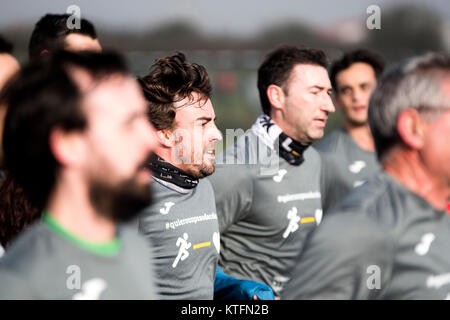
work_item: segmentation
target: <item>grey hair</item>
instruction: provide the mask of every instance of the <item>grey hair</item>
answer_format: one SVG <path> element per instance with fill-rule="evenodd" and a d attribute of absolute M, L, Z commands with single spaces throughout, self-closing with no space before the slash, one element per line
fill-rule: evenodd
<path fill-rule="evenodd" d="M 443 107 L 448 107 L 444 104 L 448 102 L 448 96 L 444 96 L 442 88 L 442 82 L 445 77 L 450 77 L 450 55 L 437 53 L 428 53 L 424 55 L 412 58 L 403 63 L 396 65 L 384 74 L 378 82 L 377 87 L 372 94 L 369 105 L 368 115 L 368 119 L 374 140 L 378 158 L 382 163 L 384 157 L 391 148 L 401 141 L 397 128 L 397 121 L 400 114 L 404 109 L 413 108 L 419 110 L 423 108 L 437 110 Z"/>

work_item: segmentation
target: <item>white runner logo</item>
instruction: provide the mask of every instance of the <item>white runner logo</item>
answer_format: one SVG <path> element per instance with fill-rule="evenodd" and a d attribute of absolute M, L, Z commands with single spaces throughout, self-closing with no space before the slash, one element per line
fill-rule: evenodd
<path fill-rule="evenodd" d="M 172 265 L 172 268 L 176 268 L 177 265 L 180 260 L 183 261 L 189 256 L 189 253 L 187 249 L 188 249 L 192 246 L 191 245 L 190 241 L 188 244 L 187 240 L 188 238 L 188 234 L 184 233 L 182 238 L 180 237 L 177 239 L 176 246 L 179 247 L 179 251 L 177 256 Z"/>
<path fill-rule="evenodd" d="M 294 207 L 292 209 L 288 211 L 287 216 L 287 220 L 288 218 L 289 222 L 288 226 L 283 234 L 283 238 L 287 238 L 291 232 L 292 233 L 295 232 L 299 227 L 300 218 L 297 214 L 297 209 L 298 208 Z"/>

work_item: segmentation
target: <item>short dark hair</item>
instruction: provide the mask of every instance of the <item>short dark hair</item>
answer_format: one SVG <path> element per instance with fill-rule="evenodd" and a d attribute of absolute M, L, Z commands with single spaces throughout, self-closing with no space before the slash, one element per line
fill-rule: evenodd
<path fill-rule="evenodd" d="M 271 104 L 267 96 L 267 88 L 272 84 L 282 87 L 284 86 L 290 75 L 293 68 L 298 64 L 305 64 L 322 66 L 322 67 L 327 68 L 328 61 L 325 53 L 321 50 L 300 47 L 289 45 L 283 45 L 268 54 L 258 70 L 258 78 L 257 85 L 259 92 L 260 99 L 263 111 L 265 114 L 270 115 Z"/>
<path fill-rule="evenodd" d="M 84 18 L 80 19 L 80 28 L 69 29 L 67 26 L 67 21 L 71 16 L 68 14 L 45 14 L 36 24 L 31 36 L 29 43 L 29 58 L 32 59 L 38 58 L 43 50 L 54 51 L 60 49 L 64 49 L 64 41 L 66 36 L 72 33 L 75 33 L 89 36 L 93 39 L 97 39 L 97 34 L 94 26 L 91 22 Z"/>
<path fill-rule="evenodd" d="M 149 119 L 153 125 L 158 130 L 167 129 L 173 127 L 176 114 L 174 103 L 182 100 L 188 97 L 191 98 L 193 92 L 199 93 L 203 99 L 210 99 L 212 90 L 209 77 L 206 70 L 203 66 L 187 61 L 183 53 L 179 52 L 176 55 L 159 58 L 151 67 L 149 73 L 145 77 L 138 79 L 148 103 L 148 111 Z"/>
<path fill-rule="evenodd" d="M 101 81 L 104 77 L 114 74 L 130 75 L 122 57 L 114 53 L 99 53 L 89 52 L 77 53 L 61 51 L 42 59 L 37 63 L 30 62 L 15 75 L 6 90 L 1 93 L 0 101 L 7 103 L 8 109 L 5 120 L 3 140 L 5 163 L 8 170 L 22 187 L 34 205 L 38 207 L 43 207 L 47 201 L 55 183 L 60 167 L 49 146 L 49 137 L 52 131 L 56 128 L 66 131 L 83 131 L 87 126 L 87 120 L 80 106 L 82 94 L 78 86 L 70 74 L 71 68 L 81 68 L 90 74 L 94 81 Z"/>
<path fill-rule="evenodd" d="M 5 38 L 1 35 L 0 36 L 0 54 L 7 53 L 7 54 L 11 54 L 13 50 L 13 46 L 12 43 Z"/>
<path fill-rule="evenodd" d="M 365 49 L 359 49 L 344 54 L 341 58 L 332 63 L 329 74 L 330 74 L 330 79 L 333 89 L 337 91 L 336 77 L 338 73 L 350 67 L 352 64 L 360 62 L 369 64 L 373 69 L 375 73 L 376 78 L 379 78 L 383 71 L 385 66 L 384 60 L 377 54 L 373 52 L 369 51 Z"/>

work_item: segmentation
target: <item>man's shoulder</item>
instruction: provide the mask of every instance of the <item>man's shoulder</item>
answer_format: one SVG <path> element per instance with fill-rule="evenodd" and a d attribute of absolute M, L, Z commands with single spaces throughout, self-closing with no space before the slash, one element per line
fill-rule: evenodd
<path fill-rule="evenodd" d="M 11 243 L 5 254 L 0 261 L 0 267 L 16 271 L 21 273 L 31 269 L 38 263 L 51 263 L 51 258 L 55 253 L 55 245 L 51 233 L 42 221 L 38 221 L 28 227 L 15 239 Z"/>
<path fill-rule="evenodd" d="M 359 222 L 368 225 L 376 226 L 386 231 L 397 229 L 404 219 L 405 216 L 403 211 L 401 198 L 402 189 L 401 191 L 386 173 L 380 172 L 360 186 L 355 188 L 338 204 L 329 211 L 328 215 L 333 216 L 340 216 L 349 213 L 363 217 Z"/>
<path fill-rule="evenodd" d="M 212 186 L 213 192 L 217 197 L 217 193 L 229 193 L 242 192 L 247 189 L 252 187 L 254 176 L 253 172 L 249 166 L 244 164 L 219 164 L 221 165 L 216 165 L 216 169 L 214 173 L 207 178 L 208 183 Z"/>
<path fill-rule="evenodd" d="M 167 184 L 163 181 L 155 180 L 152 182 L 151 186 L 153 193 L 153 203 L 148 207 L 151 207 L 158 203 L 167 201 L 169 198 L 175 201 L 185 201 L 186 199 L 195 198 L 199 196 L 210 196 L 214 193 L 212 185 L 209 177 L 206 177 L 198 179 L 198 184 L 194 188 L 188 189 L 177 186 L 173 184 Z"/>
<path fill-rule="evenodd" d="M 236 141 L 216 157 L 215 173 L 208 177 L 208 181 L 214 186 L 219 182 L 228 184 L 239 183 L 250 180 L 259 165 L 261 165 L 258 153 L 263 154 L 263 152 L 258 149 L 258 143 L 262 142 L 253 132 L 252 130 L 248 130 L 244 134 L 238 137 Z M 266 148 L 270 148 L 265 145 L 262 145 Z"/>
<path fill-rule="evenodd" d="M 371 265 L 381 266 L 384 271 L 389 270 L 394 254 L 396 241 L 395 232 L 392 228 L 388 228 L 379 223 L 372 215 L 373 206 L 382 195 L 378 195 L 364 201 L 347 203 L 345 206 L 341 205 L 326 213 L 320 224 L 311 234 L 306 241 L 304 249 L 299 257 L 298 263 L 291 272 L 292 282 L 286 287 L 285 298 L 292 299 L 348 299 L 355 298 L 355 292 L 365 288 L 364 276 Z"/>
<path fill-rule="evenodd" d="M 319 152 L 316 147 L 317 146 L 311 146 L 307 148 L 304 153 L 305 160 L 310 162 L 319 163 L 321 162 L 321 157 Z"/>
<path fill-rule="evenodd" d="M 210 182 L 210 177 L 212 176 L 207 176 L 209 177 L 206 177 L 199 179 L 199 182 L 197 188 L 199 192 L 206 193 L 210 193 L 208 194 L 214 193 L 211 181 Z"/>
<path fill-rule="evenodd" d="M 258 144 L 263 143 L 263 140 L 256 135 L 255 136 L 254 132 L 250 129 L 243 133 L 242 135 L 238 136 L 235 142 L 229 146 L 220 154 L 216 158 L 216 163 L 221 164 L 225 163 L 226 164 L 251 164 L 253 160 L 257 158 Z"/>
<path fill-rule="evenodd" d="M 133 259 L 139 259 L 143 260 L 146 259 L 146 255 L 151 251 L 151 241 L 147 239 L 141 234 L 140 234 L 138 229 L 128 224 L 118 224 L 119 232 L 119 237 L 122 244 L 124 250 L 134 255 L 136 257 Z"/>
<path fill-rule="evenodd" d="M 321 224 L 318 228 L 315 243 L 322 243 L 321 246 L 326 246 L 335 250 L 349 250 L 351 247 L 356 253 L 380 246 L 380 244 L 391 246 L 398 230 L 398 227 L 401 222 L 396 211 L 391 205 L 390 193 L 391 191 L 388 185 L 377 176 L 356 188 L 337 205 L 329 210 L 324 217 Z"/>
<path fill-rule="evenodd" d="M 315 148 L 321 153 L 332 153 L 339 149 L 342 142 L 346 135 L 348 135 L 344 128 L 339 128 L 334 130 L 319 141 L 315 144 Z"/>
<path fill-rule="evenodd" d="M 118 225 L 119 234 L 119 238 L 121 242 L 130 243 L 146 243 L 146 241 L 144 237 L 138 233 L 136 229 L 129 225 L 129 224 L 122 223 Z"/>
<path fill-rule="evenodd" d="M 27 282 L 22 278 L 13 270 L 8 269 L 4 269 L 0 267 L 0 284 L 1 282 L 0 291 L 0 300 L 26 300 L 35 299 L 34 294 L 32 289 Z"/>

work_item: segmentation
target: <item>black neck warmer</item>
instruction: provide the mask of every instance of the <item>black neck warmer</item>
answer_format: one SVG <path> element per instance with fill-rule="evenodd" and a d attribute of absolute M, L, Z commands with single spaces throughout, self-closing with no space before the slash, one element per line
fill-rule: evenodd
<path fill-rule="evenodd" d="M 155 178 L 177 185 L 179 187 L 186 189 L 190 189 L 195 188 L 198 184 L 199 180 L 190 175 L 167 162 L 156 154 L 152 155 L 148 168 L 151 169 Z"/>
<path fill-rule="evenodd" d="M 286 161 L 292 165 L 296 165 L 296 166 L 300 165 L 304 162 L 304 158 L 303 154 L 306 149 L 311 145 L 309 144 L 305 145 L 291 138 L 282 132 L 281 133 L 278 138 L 279 146 L 279 152 L 280 156 L 286 160 Z"/>

